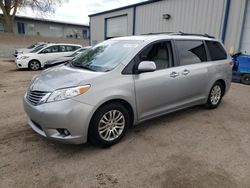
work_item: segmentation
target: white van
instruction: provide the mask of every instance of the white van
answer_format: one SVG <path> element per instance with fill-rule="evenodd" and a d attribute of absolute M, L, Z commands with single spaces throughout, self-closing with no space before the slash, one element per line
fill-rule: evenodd
<path fill-rule="evenodd" d="M 21 54 L 17 56 L 15 61 L 17 65 L 18 68 L 28 68 L 32 70 L 37 70 L 44 67 L 44 63 L 51 60 L 55 59 L 59 57 L 68 56 L 75 52 L 77 50 L 82 47 L 81 45 L 71 44 L 47 44 L 47 45 L 35 48 L 34 50 L 30 52 L 25 54 Z"/>

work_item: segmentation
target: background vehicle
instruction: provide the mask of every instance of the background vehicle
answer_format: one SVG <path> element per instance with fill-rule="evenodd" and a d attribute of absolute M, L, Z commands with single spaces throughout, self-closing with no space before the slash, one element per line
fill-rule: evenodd
<path fill-rule="evenodd" d="M 81 53 L 82 53 L 88 49 L 92 47 L 90 46 L 86 46 L 88 47 L 84 47 L 77 50 L 72 54 L 68 56 L 60 57 L 56 59 L 49 61 L 45 62 L 44 67 L 45 69 L 48 68 L 58 65 L 62 64 L 71 60 Z"/>
<path fill-rule="evenodd" d="M 38 76 L 33 78 L 30 86 L 23 99 L 24 108 L 28 116 L 28 123 L 32 129 L 41 135 L 49 139 L 69 143 L 84 143 L 88 140 L 102 146 L 109 146 L 118 142 L 125 134 L 129 126 L 175 111 L 195 105 L 205 104 L 208 108 L 213 109 L 218 107 L 223 97 L 230 88 L 232 75 L 232 61 L 221 43 L 215 39 L 208 36 L 202 36 L 179 33 L 165 35 L 151 35 L 124 37 L 111 39 L 98 44 L 68 63 L 44 71 Z"/>
<path fill-rule="evenodd" d="M 14 56 L 16 57 L 20 54 L 23 54 L 28 53 L 35 49 L 37 47 L 46 45 L 46 43 L 44 42 L 37 42 L 39 43 L 35 43 L 30 46 L 26 48 L 24 48 L 16 49 L 15 52 Z"/>
<path fill-rule="evenodd" d="M 241 53 L 237 53 L 233 55 L 232 56 L 234 62 L 233 73 L 233 75 L 235 80 L 247 85 L 250 85 L 250 55 L 244 55 Z"/>
<path fill-rule="evenodd" d="M 83 46 L 80 45 L 72 44 L 48 44 L 44 46 L 39 46 L 29 53 L 18 55 L 15 60 L 18 68 L 28 68 L 32 70 L 37 70 L 44 67 L 45 62 L 52 60 L 59 57 L 66 56 L 70 55 Z"/>

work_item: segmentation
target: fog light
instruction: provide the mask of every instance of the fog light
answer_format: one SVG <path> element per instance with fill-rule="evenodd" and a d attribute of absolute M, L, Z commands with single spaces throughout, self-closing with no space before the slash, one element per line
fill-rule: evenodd
<path fill-rule="evenodd" d="M 71 135 L 70 134 L 70 132 L 66 129 L 57 129 L 58 132 L 64 137 Z"/>

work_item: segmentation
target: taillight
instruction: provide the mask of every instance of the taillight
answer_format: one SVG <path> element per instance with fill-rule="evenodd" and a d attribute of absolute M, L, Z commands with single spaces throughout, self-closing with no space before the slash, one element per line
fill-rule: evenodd
<path fill-rule="evenodd" d="M 232 68 L 234 66 L 234 62 L 233 61 L 229 61 L 231 62 L 229 63 Z"/>

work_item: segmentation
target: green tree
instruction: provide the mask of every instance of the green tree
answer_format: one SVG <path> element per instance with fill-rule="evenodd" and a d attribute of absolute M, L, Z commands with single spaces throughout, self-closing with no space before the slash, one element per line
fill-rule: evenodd
<path fill-rule="evenodd" d="M 22 8 L 30 8 L 34 11 L 37 11 L 41 13 L 42 14 L 54 13 L 57 6 L 61 4 L 64 1 L 62 0 L 0 0 L 0 9 L 2 10 L 5 29 L 6 32 L 13 32 L 13 25 L 14 19 L 16 15 L 17 10 L 21 9 Z"/>

